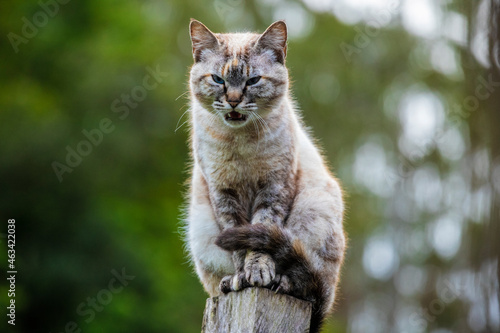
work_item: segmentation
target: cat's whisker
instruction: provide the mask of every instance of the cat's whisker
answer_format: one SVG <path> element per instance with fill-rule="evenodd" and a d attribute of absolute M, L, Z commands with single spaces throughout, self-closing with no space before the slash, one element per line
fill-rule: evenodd
<path fill-rule="evenodd" d="M 265 128 L 264 125 L 261 120 L 255 112 L 253 112 L 254 115 L 259 124 L 262 126 L 264 132 L 265 132 Z"/>
<path fill-rule="evenodd" d="M 180 127 L 181 129 L 183 125 L 189 122 L 189 120 L 186 120 L 186 121 L 176 128 L 174 132 L 177 132 L 178 129 L 179 131 Z"/>
<path fill-rule="evenodd" d="M 260 120 L 267 130 L 269 132 L 271 132 L 271 130 L 267 123 L 262 117 L 262 116 L 255 112 L 253 113 L 257 116 L 258 120 L 259 118 Z"/>
<path fill-rule="evenodd" d="M 181 97 L 186 94 L 190 92 L 189 90 L 187 91 L 186 91 L 177 97 L 175 100 L 176 101 Z"/>
<path fill-rule="evenodd" d="M 255 116 L 255 118 L 262 127 L 264 134 L 265 134 L 267 128 L 267 131 L 270 131 L 269 127 L 267 125 L 259 115 L 255 112 L 251 113 Z"/>
<path fill-rule="evenodd" d="M 178 132 L 176 131 L 181 128 L 185 123 L 189 122 L 189 119 L 183 123 L 179 126 L 179 124 L 182 119 L 186 113 L 190 111 L 189 107 L 180 117 L 176 125 L 176 128 L 174 132 Z"/>
<path fill-rule="evenodd" d="M 250 118 L 253 124 L 254 124 L 254 128 L 256 128 L 257 134 L 257 139 L 256 154 L 259 150 L 260 140 L 260 132 L 259 127 L 255 120 L 255 116 L 252 112 L 250 115 Z"/>
<path fill-rule="evenodd" d="M 271 130 L 269 126 L 266 121 L 262 118 L 263 117 L 259 115 L 259 116 L 263 123 L 266 127 L 269 133 L 270 131 L 271 133 Z"/>

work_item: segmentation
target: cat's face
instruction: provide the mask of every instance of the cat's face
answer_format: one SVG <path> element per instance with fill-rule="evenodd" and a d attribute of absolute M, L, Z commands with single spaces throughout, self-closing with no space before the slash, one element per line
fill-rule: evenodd
<path fill-rule="evenodd" d="M 237 128 L 245 126 L 251 118 L 263 117 L 276 107 L 282 100 L 288 89 L 288 73 L 284 63 L 286 52 L 286 43 L 287 37 L 286 26 L 283 21 L 274 22 L 262 35 L 250 33 L 224 34 L 214 34 L 198 21 L 192 20 L 190 26 L 190 30 L 193 49 L 194 64 L 191 69 L 190 86 L 194 96 L 207 110 L 214 112 L 221 121 L 230 127 Z"/>

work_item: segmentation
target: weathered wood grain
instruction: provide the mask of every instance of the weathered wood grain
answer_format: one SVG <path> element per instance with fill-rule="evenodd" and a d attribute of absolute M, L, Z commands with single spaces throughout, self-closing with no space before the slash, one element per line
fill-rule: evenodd
<path fill-rule="evenodd" d="M 232 292 L 222 296 L 207 299 L 202 326 L 202 333 L 278 333 L 282 332 L 291 333 L 300 333 L 309 332 L 311 313 L 311 303 L 287 295 L 277 294 L 269 289 L 259 288 L 248 288 L 238 292 Z"/>

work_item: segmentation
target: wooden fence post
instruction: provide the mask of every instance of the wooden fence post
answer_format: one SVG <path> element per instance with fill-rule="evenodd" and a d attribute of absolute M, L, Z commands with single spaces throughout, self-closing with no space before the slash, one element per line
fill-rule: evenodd
<path fill-rule="evenodd" d="M 302 333 L 309 332 L 312 303 L 286 295 L 276 293 L 268 289 L 262 288 L 248 288 L 238 292 L 231 292 L 226 295 L 207 299 L 203 320 L 202 329 L 202 333 L 278 333 L 282 332 L 291 333 Z"/>

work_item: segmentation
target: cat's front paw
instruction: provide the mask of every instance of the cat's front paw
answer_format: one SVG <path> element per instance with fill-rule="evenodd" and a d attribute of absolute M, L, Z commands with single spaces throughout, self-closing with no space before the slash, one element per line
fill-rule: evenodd
<path fill-rule="evenodd" d="M 270 289 L 276 292 L 277 293 L 281 293 L 286 294 L 290 292 L 292 288 L 291 282 L 288 276 L 281 274 L 277 274 L 270 287 Z"/>
<path fill-rule="evenodd" d="M 225 276 L 221 281 L 219 287 L 222 293 L 226 294 L 233 291 L 238 291 L 243 289 L 249 287 L 249 285 L 247 281 L 244 273 L 240 273 L 238 274 Z"/>
<path fill-rule="evenodd" d="M 265 253 L 257 252 L 249 252 L 245 258 L 245 263 L 244 267 L 246 279 L 251 286 L 260 287 L 265 287 L 269 286 L 275 277 L 275 265 L 274 261 L 271 256 Z"/>

